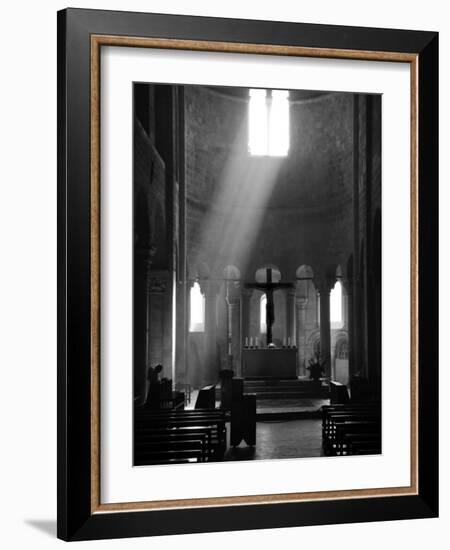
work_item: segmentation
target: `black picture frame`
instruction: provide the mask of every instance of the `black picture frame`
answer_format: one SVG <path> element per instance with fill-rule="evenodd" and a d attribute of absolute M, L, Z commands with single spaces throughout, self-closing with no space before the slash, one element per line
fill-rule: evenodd
<path fill-rule="evenodd" d="M 58 11 L 58 537 L 65 540 L 79 540 L 236 530 L 434 517 L 438 514 L 438 152 L 438 33 L 431 32 L 244 20 L 78 9 Z M 92 487 L 98 481 L 92 462 L 92 431 L 94 427 L 91 404 L 93 385 L 91 366 L 93 350 L 91 316 L 92 299 L 91 198 L 91 126 L 92 122 L 91 83 L 92 39 L 94 35 L 103 36 L 148 38 L 294 47 L 331 52 L 332 58 L 337 50 L 357 58 L 361 52 L 380 52 L 413 55 L 417 63 L 417 188 L 418 290 L 417 299 L 418 369 L 417 448 L 418 494 L 248 504 L 240 505 L 184 507 L 168 509 L 107 511 L 96 513 L 92 498 Z"/>

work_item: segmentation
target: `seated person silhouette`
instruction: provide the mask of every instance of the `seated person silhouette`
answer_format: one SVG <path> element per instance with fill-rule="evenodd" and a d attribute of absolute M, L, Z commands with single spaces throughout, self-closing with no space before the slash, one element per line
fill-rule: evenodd
<path fill-rule="evenodd" d="M 145 407 L 152 410 L 156 410 L 160 409 L 161 393 L 161 383 L 159 379 L 159 376 L 163 369 L 163 365 L 159 364 L 153 368 L 149 367 L 147 375 L 147 379 L 149 383 L 149 387 L 145 404 Z"/>

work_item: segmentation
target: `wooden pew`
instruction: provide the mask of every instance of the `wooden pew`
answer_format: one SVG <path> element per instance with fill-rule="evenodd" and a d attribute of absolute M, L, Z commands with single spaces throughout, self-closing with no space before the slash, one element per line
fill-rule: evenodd
<path fill-rule="evenodd" d="M 134 428 L 134 461 L 136 465 L 193 461 L 198 462 L 220 460 L 223 456 L 226 446 L 226 417 L 223 411 L 216 409 L 178 410 L 174 409 L 153 411 L 144 409 L 135 409 Z"/>
<path fill-rule="evenodd" d="M 344 456 L 354 454 L 372 454 L 381 452 L 381 408 L 379 404 L 351 404 L 345 405 L 331 405 L 322 407 L 322 442 L 324 454 L 328 456 Z"/>
<path fill-rule="evenodd" d="M 186 411 L 162 413 L 159 411 L 155 414 L 147 414 L 139 418 L 135 418 L 135 428 L 138 429 L 157 425 L 169 427 L 195 427 L 199 425 L 206 426 L 212 426 L 216 431 L 220 444 L 226 444 L 226 418 L 222 411 L 215 410 L 213 411 Z"/>
<path fill-rule="evenodd" d="M 174 448 L 172 445 L 158 450 L 141 452 L 135 459 L 135 465 L 137 466 L 174 463 L 187 463 L 193 461 L 198 462 L 202 462 L 202 452 L 201 447 L 190 444 L 188 448 Z"/>
<path fill-rule="evenodd" d="M 337 425 L 335 437 L 332 443 L 332 455 L 341 456 L 352 454 L 353 442 L 359 439 L 372 440 L 374 443 L 379 441 L 379 445 L 381 448 L 381 433 L 379 421 L 375 420 L 370 421 L 364 420 L 359 420 L 355 421 L 346 421 Z"/>
<path fill-rule="evenodd" d="M 348 393 L 347 386 L 337 381 L 331 380 L 330 383 L 330 404 L 348 404 L 349 400 L 349 396 Z"/>
<path fill-rule="evenodd" d="M 352 418 L 357 419 L 360 417 L 374 417 L 379 418 L 380 412 L 378 409 L 371 406 L 362 406 L 358 405 L 356 406 L 351 406 L 347 407 L 341 406 L 324 406 L 322 412 L 322 434 L 324 439 L 327 439 L 333 432 L 336 423 L 341 419 Z"/>
<path fill-rule="evenodd" d="M 371 454 L 381 454 L 381 433 L 353 433 L 352 429 L 351 432 L 345 435 L 345 443 L 346 451 L 344 454 L 352 455 Z"/>
<path fill-rule="evenodd" d="M 198 394 L 195 406 L 195 409 L 213 409 L 215 406 L 215 397 L 216 389 L 215 385 L 209 385 L 201 389 Z"/>
<path fill-rule="evenodd" d="M 207 431 L 201 430 L 188 430 L 183 433 L 151 432 L 136 434 L 134 444 L 135 454 L 138 456 L 147 450 L 152 450 L 161 448 L 167 445 L 171 445 L 175 448 L 190 448 L 192 443 L 197 443 L 194 445 L 196 449 L 199 442 L 202 453 L 201 461 L 206 461 L 212 452 L 211 439 L 210 435 Z"/>
<path fill-rule="evenodd" d="M 139 451 L 148 442 L 157 441 L 166 439 L 171 440 L 189 440 L 196 439 L 202 441 L 205 455 L 205 460 L 212 460 L 217 454 L 217 450 L 219 447 L 219 441 L 213 427 L 209 426 L 199 426 L 178 427 L 156 426 L 141 430 L 135 432 L 135 436 L 134 445 L 135 451 Z"/>

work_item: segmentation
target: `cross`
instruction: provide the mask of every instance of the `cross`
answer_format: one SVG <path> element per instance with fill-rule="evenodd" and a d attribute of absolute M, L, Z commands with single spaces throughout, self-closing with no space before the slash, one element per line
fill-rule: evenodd
<path fill-rule="evenodd" d="M 293 288 L 293 283 L 278 283 L 272 282 L 272 269 L 267 267 L 266 272 L 267 283 L 249 283 L 245 284 L 245 287 L 258 289 L 263 291 L 267 295 L 266 312 L 266 326 L 267 334 L 266 332 L 267 346 L 272 342 L 272 327 L 275 319 L 274 312 L 274 306 L 273 295 L 274 291 L 280 288 Z"/>

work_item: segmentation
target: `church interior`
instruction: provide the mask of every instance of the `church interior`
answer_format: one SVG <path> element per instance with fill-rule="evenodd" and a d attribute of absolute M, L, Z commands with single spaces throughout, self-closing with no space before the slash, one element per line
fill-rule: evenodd
<path fill-rule="evenodd" d="M 134 227 L 133 294 L 134 465 L 376 454 L 381 450 L 381 96 L 335 92 L 135 83 L 133 87 L 133 221 Z"/>

